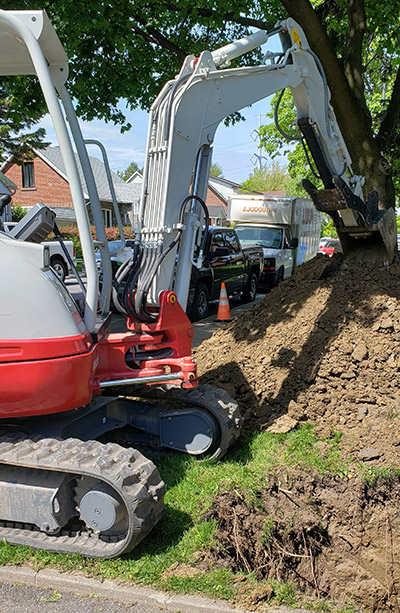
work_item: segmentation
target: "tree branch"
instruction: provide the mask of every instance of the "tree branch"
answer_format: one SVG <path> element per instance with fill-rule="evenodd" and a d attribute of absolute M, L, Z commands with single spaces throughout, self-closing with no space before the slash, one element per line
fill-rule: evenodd
<path fill-rule="evenodd" d="M 384 115 L 377 138 L 378 145 L 384 150 L 386 145 L 397 131 L 397 125 L 400 119 L 400 67 L 399 67 L 394 84 L 390 101 Z"/>
<path fill-rule="evenodd" d="M 138 34 L 143 37 L 146 41 L 159 46 L 172 52 L 182 59 L 186 57 L 187 53 L 168 39 L 156 29 L 152 27 L 148 27 L 147 31 L 143 29 L 138 27 L 137 25 L 133 25 L 133 30 Z M 139 16 L 135 15 L 133 16 L 137 22 L 141 22 L 145 26 L 143 19 L 139 18 Z"/>
<path fill-rule="evenodd" d="M 214 19 L 216 18 L 221 19 L 224 21 L 229 21 L 248 27 L 253 27 L 264 30 L 271 30 L 275 27 L 275 22 L 268 22 L 261 20 L 245 17 L 238 15 L 232 11 L 225 13 L 221 16 L 218 12 L 211 9 L 203 8 L 194 6 L 190 10 L 186 9 L 186 14 L 189 15 L 194 13 L 203 17 Z M 176 12 L 182 12 L 182 9 L 178 6 L 172 3 L 167 2 L 165 5 L 169 10 Z"/>
<path fill-rule="evenodd" d="M 371 129 L 369 118 L 364 112 L 364 107 L 351 89 L 341 65 L 328 36 L 321 24 L 309 0 L 280 0 L 290 16 L 298 22 L 304 30 L 310 46 L 319 57 L 324 67 L 331 94 L 331 100 L 339 125 L 352 159 L 353 172 L 362 175 L 366 178 L 365 189 L 366 193 L 374 189 L 378 190 L 385 207 L 394 205 L 393 184 L 385 162 L 382 158 L 380 149 Z"/>

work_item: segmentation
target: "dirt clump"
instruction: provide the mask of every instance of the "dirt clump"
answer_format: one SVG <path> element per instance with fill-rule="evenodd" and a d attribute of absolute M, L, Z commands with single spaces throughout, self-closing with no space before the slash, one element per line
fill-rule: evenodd
<path fill-rule="evenodd" d="M 219 525 L 211 557 L 236 571 L 243 570 L 254 573 L 259 579 L 276 579 L 282 582 L 295 582 L 305 595 L 305 601 L 311 597 L 334 599 L 339 604 L 352 600 L 368 610 L 376 612 L 400 611 L 400 601 L 398 597 L 400 585 L 400 554 L 399 477 L 394 477 L 392 482 L 378 483 L 369 487 L 359 480 L 346 481 L 326 474 L 323 478 L 309 473 L 293 474 L 284 480 L 281 474 L 271 477 L 269 486 L 259 494 L 257 504 L 250 507 L 234 492 L 218 497 L 206 517 L 217 519 Z M 268 598 L 273 597 L 271 590 Z"/>
<path fill-rule="evenodd" d="M 339 255 L 331 259 L 318 255 L 314 260 L 302 265 L 293 277 L 282 283 L 251 309 L 241 314 L 203 343 L 194 351 L 202 381 L 224 388 L 238 401 L 245 418 L 245 429 L 268 429 L 283 416 L 290 417 L 293 423 L 308 421 L 315 424 L 317 434 L 328 439 L 334 430 L 343 432 L 342 449 L 346 454 L 377 466 L 400 467 L 400 395 L 399 382 L 400 360 L 400 264 L 397 260 L 388 270 L 383 266 L 344 262 Z"/>
<path fill-rule="evenodd" d="M 291 472 L 287 477 L 287 485 L 282 485 L 282 476 L 272 480 L 266 489 L 259 493 L 259 504 L 255 509 L 234 491 L 218 497 L 208 515 L 218 519 L 215 558 L 233 568 L 255 573 L 261 578 L 294 582 L 303 592 L 344 601 L 353 598 L 368 611 L 400 611 L 400 478 L 396 476 L 368 487 L 358 475 L 357 465 L 360 461 L 373 468 L 400 468 L 400 262 L 398 258 L 391 266 L 346 262 L 339 256 L 318 256 L 297 270 L 292 277 L 275 288 L 261 301 L 216 332 L 195 350 L 201 382 L 224 388 L 238 401 L 244 418 L 244 429 L 277 433 L 287 432 L 303 423 L 313 423 L 318 440 L 316 445 L 323 456 L 337 432 L 341 432 L 340 449 L 349 467 L 351 478 Z"/>

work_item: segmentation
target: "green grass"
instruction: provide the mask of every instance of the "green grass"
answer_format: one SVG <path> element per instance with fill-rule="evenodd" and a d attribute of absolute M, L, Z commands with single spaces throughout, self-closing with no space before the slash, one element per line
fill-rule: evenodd
<path fill-rule="evenodd" d="M 224 492 L 234 491 L 250 505 L 259 503 L 258 492 L 267 485 L 271 471 L 279 467 L 309 467 L 321 473 L 330 472 L 340 475 L 346 474 L 347 467 L 339 455 L 340 435 L 328 441 L 323 456 L 314 446 L 318 440 L 311 425 L 304 425 L 286 434 L 275 435 L 265 432 L 250 435 L 245 433 L 236 447 L 220 462 L 206 461 L 200 462 L 184 455 L 171 455 L 155 460 L 167 487 L 166 508 L 162 519 L 142 544 L 131 553 L 114 560 L 99 560 L 87 559 L 79 555 L 67 555 L 33 550 L 25 547 L 14 547 L 4 543 L 0 544 L 0 564 L 28 564 L 38 569 L 50 566 L 65 570 L 81 570 L 91 576 L 114 579 L 118 578 L 177 591 L 202 593 L 215 597 L 232 598 L 235 592 L 233 574 L 229 571 L 216 568 L 189 577 L 163 576 L 164 572 L 174 563 L 193 564 L 201 551 L 207 551 L 213 542 L 216 526 L 216 521 L 206 521 L 202 518 L 216 496 Z M 290 604 L 292 587 L 281 588 L 281 601 Z M 264 526 L 266 539 L 273 528 L 273 524 Z M 279 589 L 276 583 L 274 593 Z"/>
<path fill-rule="evenodd" d="M 364 463 L 359 463 L 359 471 L 364 482 L 370 487 L 374 486 L 379 480 L 389 481 L 396 477 L 396 476 L 400 475 L 400 470 L 391 468 L 370 466 Z"/>

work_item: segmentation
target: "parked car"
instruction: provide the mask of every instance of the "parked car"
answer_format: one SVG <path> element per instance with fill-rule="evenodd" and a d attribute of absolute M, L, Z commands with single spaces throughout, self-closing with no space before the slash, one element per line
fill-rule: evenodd
<path fill-rule="evenodd" d="M 329 239 L 323 243 L 322 248 L 320 245 L 319 253 L 322 253 L 327 255 L 330 257 L 332 257 L 334 253 L 342 253 L 341 245 L 339 239 Z"/>
<path fill-rule="evenodd" d="M 219 300 L 221 282 L 225 283 L 229 296 L 240 295 L 244 302 L 249 302 L 255 300 L 258 284 L 263 270 L 264 260 L 262 247 L 253 245 L 243 247 L 235 230 L 231 228 L 210 226 L 208 236 L 205 247 L 203 264 L 201 268 L 192 267 L 191 281 L 188 298 L 187 313 L 194 319 L 201 319 L 206 317 L 210 302 Z"/>
<path fill-rule="evenodd" d="M 319 249 L 320 249 L 324 246 L 327 241 L 329 241 L 333 240 L 332 237 L 322 237 L 320 238 Z"/>

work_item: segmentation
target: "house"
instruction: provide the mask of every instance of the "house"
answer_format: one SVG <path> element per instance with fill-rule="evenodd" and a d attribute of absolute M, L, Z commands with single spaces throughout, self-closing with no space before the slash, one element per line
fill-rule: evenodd
<path fill-rule="evenodd" d="M 26 208 L 32 207 L 38 202 L 43 202 L 55 211 L 58 226 L 74 225 L 76 221 L 68 180 L 60 148 L 55 146 L 50 146 L 42 150 L 34 149 L 35 158 L 25 162 L 21 165 L 17 165 L 12 158 L 3 164 L 1 171 L 16 185 L 18 190 L 12 201 Z M 89 157 L 100 201 L 106 227 L 116 225 L 116 221 L 109 187 L 104 165 L 98 158 Z M 137 190 L 135 186 L 128 184 L 116 174 L 111 172 L 114 187 L 123 223 L 130 226 L 132 217 L 132 206 L 137 198 Z M 79 162 L 76 155 L 85 200 L 89 201 L 88 191 Z"/>
<path fill-rule="evenodd" d="M 211 225 L 223 225 L 228 224 L 227 218 L 228 200 L 229 196 L 239 192 L 242 186 L 239 184 L 221 177 L 211 176 L 209 178 L 206 202 L 209 212 Z"/>
<path fill-rule="evenodd" d="M 231 194 L 238 193 L 241 189 L 241 185 L 232 181 L 219 177 L 210 176 L 208 184 L 206 203 L 209 212 L 211 225 L 223 225 L 227 223 L 227 213 L 228 199 Z M 136 217 L 138 213 L 138 207 L 140 199 L 143 180 L 142 175 L 138 170 L 127 179 L 127 183 L 134 187 L 136 200 L 134 206 L 134 216 Z"/>

